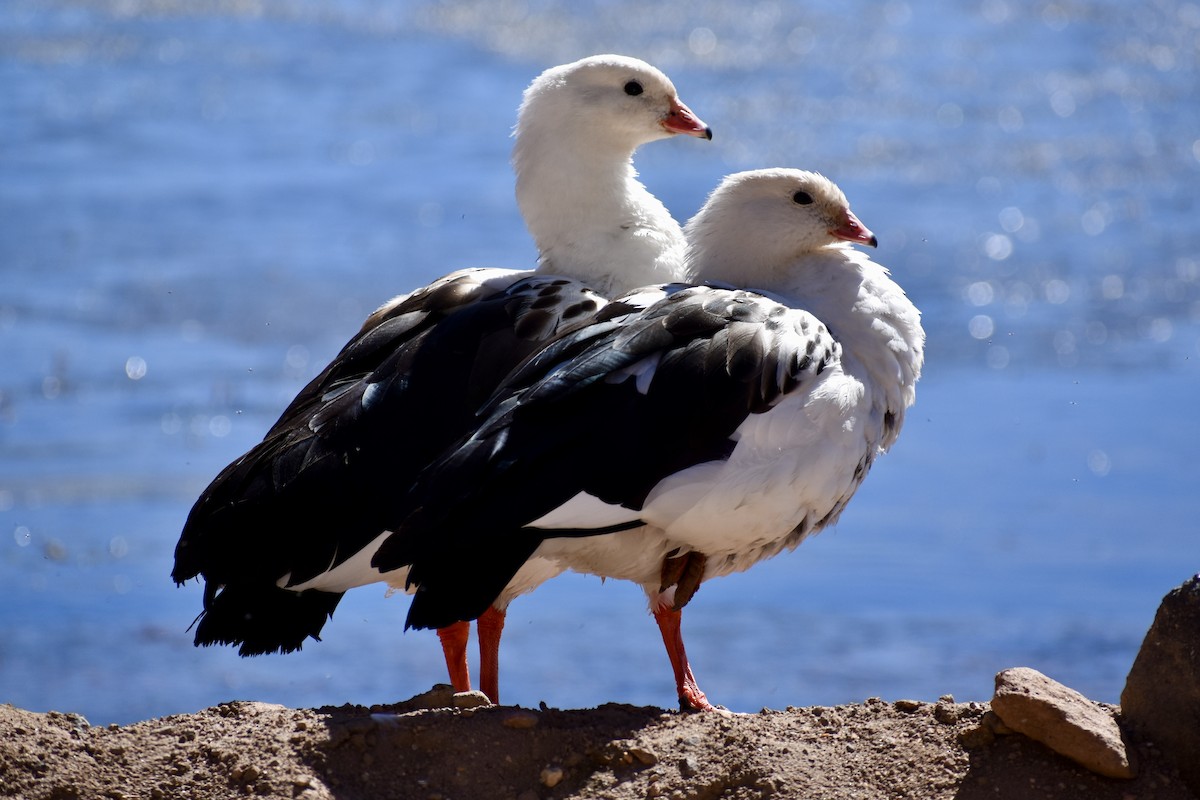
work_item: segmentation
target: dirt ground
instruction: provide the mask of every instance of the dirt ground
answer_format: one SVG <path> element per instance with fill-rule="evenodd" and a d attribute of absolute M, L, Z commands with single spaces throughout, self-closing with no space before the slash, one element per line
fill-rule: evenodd
<path fill-rule="evenodd" d="M 543 800 L 566 798 L 625 800 L 660 797 L 693 800 L 770 798 L 843 799 L 891 798 L 1157 800 L 1195 800 L 1151 745 L 1135 743 L 1139 777 L 1127 782 L 1095 776 L 1022 735 L 996 735 L 984 721 L 987 703 L 955 703 L 948 697 L 935 704 L 872 699 L 858 705 L 770 710 L 748 715 L 723 712 L 692 714 L 612 704 L 593 709 L 567 710 L 506 707 L 419 708 L 454 701 L 447 690 L 436 687 L 429 695 L 393 706 L 296 709 L 251 702 L 231 702 L 193 714 L 172 716 L 124 726 L 92 727 L 80 716 L 56 712 L 40 714 L 0 705 L 0 796 L 47 800 L 146 798 L 211 800 L 245 796 L 288 799 Z"/>

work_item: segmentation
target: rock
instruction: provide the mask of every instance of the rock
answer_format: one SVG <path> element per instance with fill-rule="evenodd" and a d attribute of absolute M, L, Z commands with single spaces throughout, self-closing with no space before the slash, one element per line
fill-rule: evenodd
<path fill-rule="evenodd" d="M 640 763 L 647 766 L 652 766 L 658 763 L 659 759 L 657 752 L 649 748 L 635 746 L 628 749 L 629 754 Z"/>
<path fill-rule="evenodd" d="M 1013 668 L 997 673 L 992 709 L 1006 726 L 1037 741 L 1095 773 L 1109 777 L 1129 779 L 1135 777 L 1136 771 L 1115 720 L 1109 713 L 1079 693 L 1030 668 Z"/>
<path fill-rule="evenodd" d="M 416 709 L 431 709 L 452 708 L 455 704 L 455 693 L 453 687 L 448 684 L 436 684 L 428 691 L 414 696 L 403 704 Z"/>
<path fill-rule="evenodd" d="M 478 690 L 455 693 L 452 699 L 454 707 L 460 709 L 471 709 L 492 705 L 486 694 Z"/>
<path fill-rule="evenodd" d="M 1121 695 L 1121 715 L 1134 734 L 1153 743 L 1175 762 L 1181 777 L 1194 794 L 1200 795 L 1200 725 L 1200 575 L 1196 575 L 1166 595 L 1135 659 Z"/>

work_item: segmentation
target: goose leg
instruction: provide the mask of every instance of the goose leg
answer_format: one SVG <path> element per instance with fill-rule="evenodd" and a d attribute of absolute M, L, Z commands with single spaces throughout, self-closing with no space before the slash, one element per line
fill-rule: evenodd
<path fill-rule="evenodd" d="M 699 688 L 687 658 L 681 633 L 681 611 L 657 604 L 653 613 L 660 630 L 674 674 L 681 711 L 715 710 L 714 706 L 708 702 L 706 696 Z"/>
<path fill-rule="evenodd" d="M 437 630 L 443 651 L 451 684 L 456 692 L 466 692 L 471 691 L 471 686 L 466 649 L 470 630 L 469 622 L 464 621 L 455 623 Z"/>
<path fill-rule="evenodd" d="M 499 645 L 506 618 L 506 612 L 491 605 L 477 620 L 477 626 L 479 638 L 480 662 L 480 688 L 493 704 L 498 704 L 499 700 L 498 657 Z"/>

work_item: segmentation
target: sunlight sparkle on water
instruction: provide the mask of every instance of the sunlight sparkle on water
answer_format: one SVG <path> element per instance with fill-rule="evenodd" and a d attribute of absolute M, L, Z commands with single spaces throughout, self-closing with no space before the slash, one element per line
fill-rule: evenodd
<path fill-rule="evenodd" d="M 115 559 L 119 559 L 125 557 L 129 551 L 129 546 L 127 540 L 122 536 L 115 536 L 110 539 L 108 546 L 109 554 Z"/>
<path fill-rule="evenodd" d="M 1053 279 L 1046 282 L 1043 288 L 1045 298 L 1050 304 L 1060 305 L 1066 303 L 1070 298 L 1071 290 L 1068 284 L 1064 281 L 1060 279 Z"/>
<path fill-rule="evenodd" d="M 31 543 L 32 537 L 29 528 L 24 526 L 17 526 L 13 532 L 13 537 L 15 544 L 19 547 L 26 547 Z"/>
<path fill-rule="evenodd" d="M 1012 240 L 1007 236 L 1002 234 L 994 233 L 987 236 L 984 241 L 984 253 L 991 259 L 997 261 L 1002 261 L 1010 257 L 1013 251 L 1013 247 Z"/>
<path fill-rule="evenodd" d="M 706 27 L 697 27 L 691 31 L 688 37 L 688 47 L 696 56 L 703 56 L 711 54 L 717 48 L 717 38 L 713 31 Z"/>
<path fill-rule="evenodd" d="M 1112 466 L 1110 458 L 1107 453 L 1102 450 L 1097 449 L 1090 452 L 1087 460 L 1087 464 L 1090 471 L 1098 477 L 1103 477 L 1109 474 Z"/>
<path fill-rule="evenodd" d="M 144 358 L 137 356 L 130 356 L 125 363 L 124 370 L 127 377 L 131 380 L 138 381 L 145 377 L 147 370 L 147 363 Z"/>
<path fill-rule="evenodd" d="M 993 302 L 995 293 L 994 288 L 990 281 L 977 281 L 968 285 L 966 292 L 967 299 L 973 305 L 978 307 L 989 305 Z"/>
<path fill-rule="evenodd" d="M 1002 209 L 999 215 L 999 222 L 1006 232 L 1013 233 L 1019 230 L 1023 227 L 1025 219 L 1021 209 L 1012 206 Z"/>
<path fill-rule="evenodd" d="M 978 340 L 987 340 L 993 335 L 995 328 L 994 322 L 990 316 L 984 315 L 976 315 L 968 322 L 968 329 L 971 336 Z"/>

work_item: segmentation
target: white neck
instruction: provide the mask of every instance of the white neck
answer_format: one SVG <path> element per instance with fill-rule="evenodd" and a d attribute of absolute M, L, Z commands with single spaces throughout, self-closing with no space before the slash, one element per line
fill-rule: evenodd
<path fill-rule="evenodd" d="M 752 259 L 753 246 L 746 246 L 737 251 L 717 245 L 716 236 L 708 246 L 693 246 L 689 253 L 690 280 L 723 280 L 749 289 L 764 291 L 790 306 L 810 312 L 825 325 L 842 346 L 847 371 L 857 371 L 890 394 L 886 402 L 890 411 L 898 415 L 913 401 L 915 384 L 923 364 L 924 335 L 918 310 L 882 266 L 872 261 L 867 254 L 846 243 L 824 245 L 793 259 Z"/>
<path fill-rule="evenodd" d="M 513 153 L 518 205 L 539 250 L 539 271 L 577 278 L 609 296 L 648 284 L 669 282 L 682 279 L 685 244 L 681 228 L 662 203 L 639 182 L 631 161 L 635 147 L 596 132 L 540 129 L 528 123 L 519 130 Z"/>

